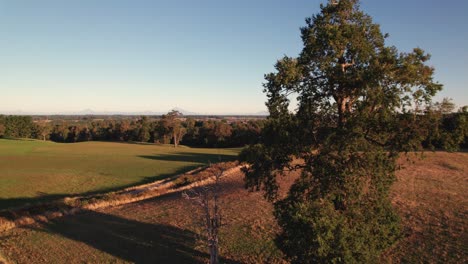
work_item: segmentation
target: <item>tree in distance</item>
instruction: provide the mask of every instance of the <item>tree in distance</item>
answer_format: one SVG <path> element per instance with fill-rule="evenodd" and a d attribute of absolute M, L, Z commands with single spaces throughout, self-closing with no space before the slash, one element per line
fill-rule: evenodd
<path fill-rule="evenodd" d="M 173 110 L 168 113 L 167 114 L 162 116 L 161 122 L 162 126 L 167 133 L 171 135 L 173 144 L 174 144 L 174 147 L 177 147 L 179 143 L 185 134 L 186 133 L 186 129 L 182 126 L 180 119 L 181 115 L 183 114 L 176 110 Z"/>
<path fill-rule="evenodd" d="M 437 148 L 441 148 L 448 151 L 456 151 L 467 142 L 468 132 L 468 113 L 465 108 L 460 108 L 458 112 L 454 113 L 455 105 L 450 98 L 445 98 L 440 102 L 436 102 L 433 106 L 428 108 L 425 117 L 426 122 L 430 125 L 430 129 L 425 141 L 425 146 L 433 149 Z"/>
<path fill-rule="evenodd" d="M 442 114 L 448 114 L 452 113 L 455 109 L 456 107 L 451 98 L 442 98 L 444 99 L 440 102 L 436 102 L 434 105 L 434 110 L 439 112 Z"/>
<path fill-rule="evenodd" d="M 138 120 L 138 124 L 139 128 L 137 131 L 138 135 L 137 136 L 137 140 L 141 142 L 148 142 L 150 138 L 150 125 L 146 116 L 142 116 L 140 120 Z"/>
<path fill-rule="evenodd" d="M 51 131 L 51 129 L 49 125 L 48 125 L 46 121 L 41 121 L 36 124 L 34 131 L 36 135 L 36 137 L 41 139 L 44 141 L 46 140 L 49 135 Z"/>
<path fill-rule="evenodd" d="M 359 0 L 341 0 L 322 5 L 320 13 L 306 19 L 306 26 L 300 29 L 304 46 L 298 58 L 284 57 L 275 64 L 276 72 L 265 75 L 264 91 L 268 99 L 266 104 L 270 114 L 262 134 L 262 142 L 245 149 L 240 155 L 240 159 L 251 165 L 244 168 L 246 186 L 254 190 L 263 189 L 267 198 L 274 202 L 276 218 L 282 230 L 277 239 L 278 246 L 293 263 L 378 263 L 380 254 L 400 237 L 399 220 L 390 203 L 389 190 L 395 179 L 396 162 L 401 152 L 418 150 L 427 128 L 419 124 L 422 114 L 442 85 L 433 80 L 434 69 L 426 64 L 431 57 L 418 47 L 409 53 L 398 52 L 397 48 L 384 44 L 388 35 L 382 33 L 378 24 L 373 23 L 372 18 L 360 10 Z M 300 170 L 301 174 L 289 190 L 288 195 L 284 198 L 278 196 L 277 177 L 293 170 Z M 298 105 L 295 112 L 290 111 L 290 96 L 297 96 Z"/>

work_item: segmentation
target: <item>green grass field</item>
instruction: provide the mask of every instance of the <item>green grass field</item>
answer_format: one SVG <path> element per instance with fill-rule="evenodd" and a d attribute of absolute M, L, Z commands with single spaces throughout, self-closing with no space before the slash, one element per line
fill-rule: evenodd
<path fill-rule="evenodd" d="M 14 140 L 0 139 L 0 210 L 68 196 L 111 191 L 134 185 L 145 183 L 184 172 L 209 163 L 236 159 L 239 149 L 214 149 L 192 148 L 182 146 L 175 148 L 169 145 L 163 145 L 99 142 L 88 142 L 68 144 L 27 140 Z"/>
<path fill-rule="evenodd" d="M 206 244 L 200 243 L 197 238 L 202 231 L 199 218 L 203 214 L 198 206 L 187 200 L 178 192 L 135 203 L 112 207 L 61 218 L 56 220 L 18 228 L 0 234 L 0 254 L 13 263 L 25 263 L 29 264 L 42 263 L 207 263 L 208 256 Z M 467 234 L 468 221 L 466 209 L 468 204 L 467 189 L 468 153 L 427 153 L 425 160 L 416 159 L 414 163 L 401 159 L 404 169 L 397 172 L 398 181 L 394 184 L 390 195 L 394 206 L 402 220 L 402 238 L 376 262 L 385 263 L 468 263 Z M 220 243 L 221 263 L 287 263 L 273 241 L 276 234 L 279 230 L 273 215 L 272 205 L 263 198 L 261 192 L 248 192 L 244 187 L 243 174 L 239 172 L 222 179 L 220 201 L 223 223 L 220 232 Z M 297 173 L 280 179 L 283 192 L 298 177 Z"/>

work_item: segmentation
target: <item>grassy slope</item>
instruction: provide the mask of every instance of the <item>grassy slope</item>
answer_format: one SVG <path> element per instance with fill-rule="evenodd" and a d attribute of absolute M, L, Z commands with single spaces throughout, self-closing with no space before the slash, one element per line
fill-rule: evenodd
<path fill-rule="evenodd" d="M 468 263 L 468 235 L 467 231 L 468 225 L 468 153 L 449 153 L 440 152 L 425 154 L 425 158 L 414 163 L 401 161 L 405 169 L 397 173 L 398 180 L 393 187 L 392 200 L 402 219 L 404 238 L 385 256 L 397 262 L 410 263 L 419 263 L 423 261 L 433 263 Z"/>
<path fill-rule="evenodd" d="M 0 236 L 0 248 L 7 257 L 19 263 L 80 263 L 84 262 L 99 263 L 115 262 L 162 263 L 193 263 L 206 261 L 206 249 L 195 240 L 199 231 L 194 219 L 196 208 L 187 201 L 182 199 L 180 193 L 141 202 L 65 218 L 55 222 L 10 231 Z M 468 153 L 427 153 L 427 158 L 414 164 L 409 164 L 402 160 L 406 168 L 398 172 L 399 181 L 395 184 L 392 193 L 392 199 L 403 220 L 404 238 L 389 251 L 383 258 L 389 262 L 420 263 L 462 263 L 467 261 L 467 207 Z M 238 174 L 232 177 L 224 179 L 223 186 L 222 205 L 225 224 L 221 237 L 222 253 L 226 261 L 275 263 L 282 262 L 281 254 L 272 241 L 277 230 L 271 211 L 271 205 L 264 201 L 260 193 L 249 193 L 243 189 L 242 175 Z"/>
<path fill-rule="evenodd" d="M 238 151 L 234 149 L 207 149 L 182 147 L 162 146 L 146 144 L 135 144 L 100 142 L 90 142 L 70 144 L 59 144 L 50 142 L 0 139 L 0 209 L 23 204 L 39 200 L 46 200 L 73 194 L 80 194 L 91 192 L 108 191 L 157 179 L 184 172 L 207 163 L 210 161 L 215 162 L 220 158 L 225 161 L 234 159 Z"/>

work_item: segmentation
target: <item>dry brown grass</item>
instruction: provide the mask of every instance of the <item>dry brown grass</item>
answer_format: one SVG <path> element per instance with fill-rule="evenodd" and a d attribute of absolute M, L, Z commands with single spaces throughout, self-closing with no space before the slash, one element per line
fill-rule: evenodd
<path fill-rule="evenodd" d="M 233 173 L 239 169 L 237 162 L 226 162 L 212 165 L 208 167 L 201 167 L 183 174 L 175 176 L 148 184 L 127 188 L 123 190 L 104 194 L 87 196 L 67 197 L 63 199 L 49 203 L 45 203 L 15 210 L 8 210 L 0 211 L 0 232 L 4 232 L 14 228 L 35 224 L 36 222 L 43 223 L 68 215 L 74 215 L 79 212 L 94 210 L 136 202 L 152 198 L 169 193 L 181 191 L 202 184 L 207 184 L 213 180 L 212 178 L 214 171 L 218 171 L 223 170 L 226 175 Z M 179 177 L 185 179 L 189 178 L 190 180 L 179 181 Z"/>
<path fill-rule="evenodd" d="M 66 216 L 54 221 L 7 231 L 0 240 L 0 247 L 6 257 L 18 263 L 92 263 L 165 262 L 168 258 L 174 263 L 204 263 L 207 257 L 205 247 L 198 240 L 201 229 L 197 224 L 198 209 L 189 202 L 183 199 L 180 191 L 167 194 L 140 202 L 98 209 L 73 216 Z M 392 263 L 467 263 L 467 257 L 467 189 L 468 153 L 427 153 L 426 159 L 416 161 L 412 163 L 401 160 L 405 168 L 398 172 L 398 180 L 392 190 L 392 200 L 402 218 L 404 238 L 385 254 L 381 260 Z M 242 178 L 242 173 L 238 172 L 222 179 L 222 187 L 221 206 L 225 225 L 221 230 L 221 253 L 224 262 L 259 263 L 281 263 L 285 261 L 273 241 L 279 229 L 272 215 L 272 205 L 264 200 L 261 193 L 252 193 L 245 190 Z M 283 187 L 289 186 L 297 174 L 282 180 Z"/>
<path fill-rule="evenodd" d="M 7 264 L 7 262 L 5 258 L 4 259 L 3 254 L 2 256 L 0 252 L 0 264 Z"/>
<path fill-rule="evenodd" d="M 466 232 L 468 225 L 468 153 L 454 153 L 438 152 L 436 153 L 426 153 L 421 161 L 414 154 L 409 156 L 410 161 L 401 158 L 401 163 L 404 168 L 397 172 L 398 181 L 394 185 L 392 191 L 392 200 L 401 217 L 404 237 L 386 256 L 394 262 L 401 263 L 425 262 L 436 263 L 468 263 L 468 236 Z"/>

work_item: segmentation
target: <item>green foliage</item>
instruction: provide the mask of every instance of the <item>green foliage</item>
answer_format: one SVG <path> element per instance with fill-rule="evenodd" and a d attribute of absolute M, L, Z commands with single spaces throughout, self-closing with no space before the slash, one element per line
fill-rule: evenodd
<path fill-rule="evenodd" d="M 145 116 L 144 116 L 138 121 L 137 140 L 137 141 L 142 142 L 148 142 L 150 138 L 150 128 L 147 117 Z"/>
<path fill-rule="evenodd" d="M 31 116 L 9 116 L 3 117 L 3 115 L 0 119 L 0 136 L 15 138 L 30 138 L 33 136 L 34 126 Z"/>
<path fill-rule="evenodd" d="M 240 158 L 252 165 L 245 168 L 246 185 L 252 189 L 264 189 L 267 198 L 275 202 L 275 215 L 283 231 L 278 238 L 278 244 L 291 261 L 297 263 L 362 263 L 377 262 L 380 254 L 399 237 L 398 218 L 393 211 L 388 197 L 389 189 L 395 178 L 396 161 L 401 151 L 410 151 L 419 149 L 428 129 L 420 124 L 420 116 L 435 94 L 443 86 L 433 81 L 434 69 L 425 64 L 431 56 L 418 48 L 409 53 L 399 53 L 396 48 L 384 45 L 386 36 L 381 33 L 379 25 L 372 22 L 372 18 L 361 11 L 357 0 L 341 0 L 322 5 L 320 13 L 306 20 L 307 25 L 301 29 L 304 47 L 298 58 L 283 57 L 275 66 L 277 72 L 265 75 L 265 89 L 270 116 L 263 131 L 261 144 L 252 146 L 241 153 Z M 302 172 L 301 176 L 290 189 L 287 197 L 281 200 L 277 193 L 278 187 L 276 176 L 299 168 Z M 289 97 L 297 95 L 298 107 L 295 113 L 290 112 Z"/>
<path fill-rule="evenodd" d="M 435 105 L 435 110 L 440 112 L 442 114 L 448 114 L 452 113 L 455 109 L 455 107 L 456 107 L 451 98 L 445 98 L 440 102 L 436 102 Z"/>
<path fill-rule="evenodd" d="M 162 127 L 162 130 L 165 131 L 164 136 L 167 137 L 172 138 L 172 142 L 174 145 L 174 147 L 177 147 L 179 143 L 183 136 L 186 132 L 186 129 L 183 127 L 180 119 L 182 115 L 183 114 L 176 110 L 172 110 L 172 111 L 162 116 L 160 123 Z"/>
<path fill-rule="evenodd" d="M 181 115 L 173 112 L 159 118 L 143 117 L 127 117 L 121 118 L 107 117 L 103 119 L 77 116 L 70 120 L 64 117 L 54 117 L 50 119 L 43 119 L 39 116 L 29 117 L 10 116 L 6 117 L 0 115 L 0 137 L 9 137 L 16 138 L 21 136 L 25 138 L 32 138 L 64 143 L 71 143 L 87 141 L 133 141 L 166 144 L 175 143 L 174 136 L 180 144 L 184 145 L 202 147 L 240 147 L 250 144 L 257 143 L 265 120 L 237 120 L 233 121 L 219 120 L 213 120 L 206 118 L 195 119 L 191 118 L 184 119 Z M 26 118 L 26 122 L 20 121 Z"/>
<path fill-rule="evenodd" d="M 467 142 L 468 132 L 468 112 L 463 107 L 457 113 L 453 113 L 455 106 L 449 99 L 444 98 L 442 102 L 435 104 L 434 107 L 429 107 L 426 114 L 423 118 L 428 124 L 429 129 L 424 143 L 425 147 L 442 149 L 450 151 L 456 151 L 461 147 L 465 146 Z"/>
<path fill-rule="evenodd" d="M 0 115 L 0 137 L 3 137 L 5 132 L 5 126 L 4 121 L 5 123 L 5 117 L 2 115 Z"/>

